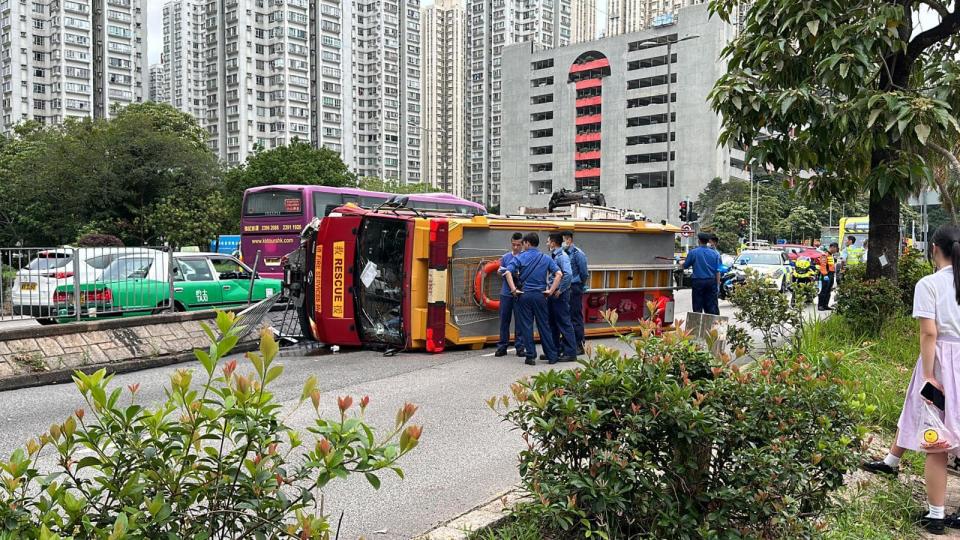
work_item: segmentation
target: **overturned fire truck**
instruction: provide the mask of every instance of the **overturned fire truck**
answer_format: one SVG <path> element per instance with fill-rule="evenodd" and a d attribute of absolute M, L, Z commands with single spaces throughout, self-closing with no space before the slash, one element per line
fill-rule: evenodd
<path fill-rule="evenodd" d="M 498 340 L 499 258 L 509 247 L 513 232 L 539 232 L 544 247 L 548 232 L 574 230 L 576 243 L 589 255 L 590 287 L 583 297 L 584 318 L 587 337 L 636 330 L 641 320 L 653 320 L 662 325 L 673 322 L 673 255 L 676 227 L 637 221 L 582 221 L 519 219 L 426 213 L 400 208 L 361 209 L 348 204 L 304 230 L 302 247 L 289 258 L 286 280 L 305 336 L 328 345 L 381 347 L 386 349 L 440 352 L 451 346 L 481 347 Z M 616 328 L 604 320 L 603 312 L 612 308 L 618 313 Z"/>

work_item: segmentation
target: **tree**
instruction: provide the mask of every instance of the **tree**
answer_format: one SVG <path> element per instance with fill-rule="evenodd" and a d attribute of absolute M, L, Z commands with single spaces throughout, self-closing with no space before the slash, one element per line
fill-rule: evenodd
<path fill-rule="evenodd" d="M 359 187 L 366 190 L 399 194 L 426 193 L 437 192 L 437 189 L 427 183 L 403 184 L 395 180 L 384 180 L 373 177 L 366 177 L 359 180 Z"/>
<path fill-rule="evenodd" d="M 717 81 L 709 99 L 724 120 L 719 144 L 737 143 L 748 148 L 748 160 L 790 175 L 813 173 L 798 186 L 824 201 L 834 196 L 849 198 L 861 191 L 869 191 L 870 245 L 867 273 L 871 277 L 897 278 L 900 202 L 930 179 L 927 140 L 954 140 L 959 127 L 945 98 L 957 95 L 960 12 L 956 0 L 825 0 L 817 2 L 797 2 L 793 0 L 757 0 L 748 11 L 743 32 L 726 47 L 723 54 L 728 61 L 728 72 Z M 744 0 L 711 0 L 710 11 L 727 22 L 750 3 Z M 935 11 L 940 22 L 927 29 L 914 28 L 922 7 Z M 890 264 L 881 267 L 879 257 L 885 254 Z"/>
<path fill-rule="evenodd" d="M 779 237 L 788 239 L 791 243 L 795 243 L 810 239 L 819 238 L 821 234 L 821 227 L 817 214 L 805 206 L 800 205 L 792 209 L 786 219 L 780 223 L 777 233 Z"/>
<path fill-rule="evenodd" d="M 166 198 L 184 202 L 193 200 L 216 189 L 221 171 L 216 158 L 203 142 L 202 130 L 193 118 L 168 105 L 143 104 L 119 110 L 114 118 L 70 120 L 61 125 L 45 127 L 35 123 L 26 123 L 17 128 L 12 138 L 0 140 L 0 225 L 0 242 L 22 241 L 27 245 L 59 245 L 76 239 L 82 231 L 110 234 L 120 237 L 129 245 L 149 243 L 155 240 L 145 228 L 147 213 L 154 204 Z"/>
<path fill-rule="evenodd" d="M 193 199 L 189 201 L 179 201 L 172 198 L 167 198 L 152 206 L 146 225 L 152 236 L 162 240 L 172 246 L 180 248 L 187 246 L 200 246 L 202 250 L 224 229 L 230 213 L 225 204 L 223 195 L 215 190 L 202 198 Z"/>
<path fill-rule="evenodd" d="M 227 205 L 232 210 L 231 221 L 239 228 L 240 208 L 244 191 L 254 187 L 279 184 L 291 184 L 337 186 L 357 186 L 357 180 L 337 152 L 324 147 L 316 148 L 304 141 L 295 140 L 288 145 L 267 149 L 260 148 L 243 164 L 226 172 L 224 186 L 224 192 Z"/>

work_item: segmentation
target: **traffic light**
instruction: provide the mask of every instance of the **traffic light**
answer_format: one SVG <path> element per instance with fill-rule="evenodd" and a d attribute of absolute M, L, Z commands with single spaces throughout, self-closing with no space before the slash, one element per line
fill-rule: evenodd
<path fill-rule="evenodd" d="M 679 202 L 679 218 L 681 222 L 686 222 L 688 215 L 688 203 L 685 199 Z"/>

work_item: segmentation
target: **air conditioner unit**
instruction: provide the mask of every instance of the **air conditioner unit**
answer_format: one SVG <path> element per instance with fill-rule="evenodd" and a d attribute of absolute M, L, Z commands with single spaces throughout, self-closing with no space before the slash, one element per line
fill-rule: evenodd
<path fill-rule="evenodd" d="M 550 193 L 549 189 L 545 188 L 541 188 L 537 190 L 537 194 L 540 195 L 548 194 Z"/>

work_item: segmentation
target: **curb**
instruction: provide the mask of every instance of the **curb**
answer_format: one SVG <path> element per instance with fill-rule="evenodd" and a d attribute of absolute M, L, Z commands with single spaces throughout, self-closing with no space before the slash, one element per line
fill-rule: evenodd
<path fill-rule="evenodd" d="M 60 384 L 72 382 L 72 376 L 77 371 L 89 374 L 105 368 L 108 374 L 125 373 L 192 361 L 196 358 L 192 350 L 185 352 L 148 358 L 133 359 L 114 363 L 105 363 L 89 365 L 73 368 L 67 368 L 35 373 L 19 375 L 0 380 L 0 392 L 38 386 L 54 384 Z M 238 343 L 231 353 L 240 353 L 254 350 L 259 346 L 256 341 Z"/>
<path fill-rule="evenodd" d="M 482 530 L 494 528 L 508 518 L 510 511 L 518 503 L 526 499 L 526 495 L 519 488 L 513 488 L 498 495 L 489 501 L 436 527 L 425 533 L 414 537 L 414 540 L 467 540 L 472 534 Z"/>

